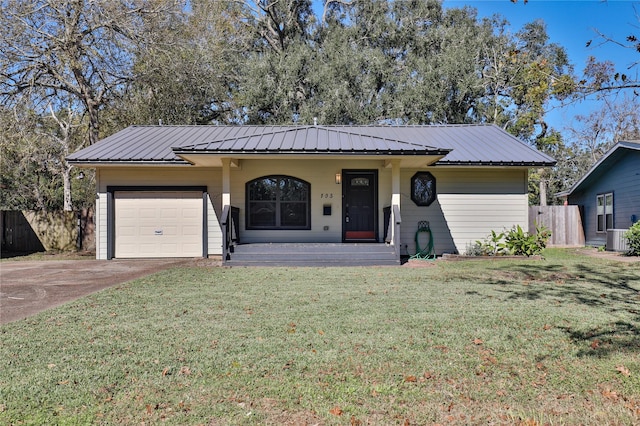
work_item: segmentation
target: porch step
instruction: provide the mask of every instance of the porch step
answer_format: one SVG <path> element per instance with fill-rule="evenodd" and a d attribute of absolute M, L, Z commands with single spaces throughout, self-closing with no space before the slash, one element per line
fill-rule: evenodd
<path fill-rule="evenodd" d="M 234 252 L 230 254 L 231 259 L 224 263 L 228 266 L 373 266 L 400 265 L 393 248 L 385 244 L 367 243 L 346 243 L 342 244 L 334 243 L 268 243 L 264 244 L 242 244 L 235 247 Z"/>

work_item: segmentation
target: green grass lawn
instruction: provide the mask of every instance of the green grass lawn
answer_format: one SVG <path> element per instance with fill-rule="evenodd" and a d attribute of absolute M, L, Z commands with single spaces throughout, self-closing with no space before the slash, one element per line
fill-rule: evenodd
<path fill-rule="evenodd" d="M 328 424 L 366 425 L 373 424 L 541 424 L 628 425 L 640 423 L 640 263 L 631 264 L 577 256 L 568 250 L 548 250 L 544 261 L 499 261 L 438 262 L 427 268 L 219 268 L 197 267 L 172 269 L 98 293 L 40 315 L 0 327 L 0 424 Z"/>

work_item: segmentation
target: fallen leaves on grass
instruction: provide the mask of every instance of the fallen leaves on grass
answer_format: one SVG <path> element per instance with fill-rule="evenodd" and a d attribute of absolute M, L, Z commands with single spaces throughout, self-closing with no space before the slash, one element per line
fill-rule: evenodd
<path fill-rule="evenodd" d="M 624 366 L 622 365 L 618 366 L 617 365 L 616 369 L 618 372 L 626 377 L 629 377 L 631 374 L 630 370 Z"/>
<path fill-rule="evenodd" d="M 518 423 L 518 426 L 538 426 L 541 424 L 536 421 L 537 420 L 531 419 L 524 419 L 526 420 L 522 420 Z"/>
<path fill-rule="evenodd" d="M 601 393 L 603 397 L 604 397 L 612 401 L 618 401 L 619 397 L 618 393 L 615 391 L 608 389 L 604 389 Z"/>
<path fill-rule="evenodd" d="M 640 416 L 640 401 L 631 400 L 625 404 L 625 407 L 633 412 L 636 416 Z"/>
<path fill-rule="evenodd" d="M 334 406 L 329 412 L 331 414 L 335 416 L 340 416 L 343 414 L 343 410 L 338 406 Z"/>

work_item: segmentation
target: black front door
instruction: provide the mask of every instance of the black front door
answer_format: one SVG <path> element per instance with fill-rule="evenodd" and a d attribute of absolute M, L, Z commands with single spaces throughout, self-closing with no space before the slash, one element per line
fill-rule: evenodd
<path fill-rule="evenodd" d="M 343 241 L 377 241 L 377 170 L 343 170 L 343 187 Z"/>

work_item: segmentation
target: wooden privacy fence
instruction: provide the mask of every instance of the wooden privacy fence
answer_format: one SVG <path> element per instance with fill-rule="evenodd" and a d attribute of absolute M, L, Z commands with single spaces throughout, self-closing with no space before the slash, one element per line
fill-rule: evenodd
<path fill-rule="evenodd" d="M 16 252 L 21 253 L 47 251 L 69 251 L 80 250 L 91 251 L 95 250 L 94 216 L 92 208 L 76 212 L 4 211 L 0 213 L 1 248 L 3 252 Z"/>
<path fill-rule="evenodd" d="M 545 227 L 551 231 L 551 237 L 547 246 L 576 247 L 585 245 L 585 237 L 580 212 L 578 206 L 572 205 L 566 206 L 529 206 L 529 231 L 533 233 L 536 229 L 536 225 Z"/>

